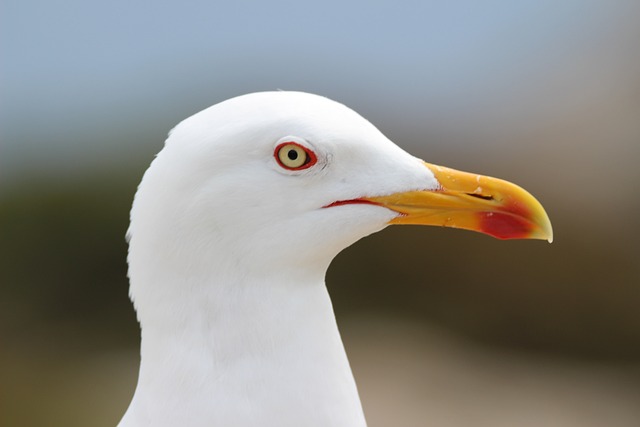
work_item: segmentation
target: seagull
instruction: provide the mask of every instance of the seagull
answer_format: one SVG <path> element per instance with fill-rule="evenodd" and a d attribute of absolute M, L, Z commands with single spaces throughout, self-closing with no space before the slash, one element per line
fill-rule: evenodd
<path fill-rule="evenodd" d="M 526 191 L 510 182 L 426 163 L 402 150 L 365 119 L 342 104 L 320 96 L 301 92 L 276 91 L 247 94 L 218 103 L 184 120 L 170 132 L 164 146 L 146 171 L 135 195 L 127 234 L 130 293 L 141 329 L 141 361 L 136 392 L 118 427 L 212 427 L 361 427 L 367 424 L 324 281 L 329 262 L 342 250 L 362 238 L 391 224 L 433 225 L 478 231 L 502 239 L 525 238 L 552 240 L 551 223 L 541 204 Z"/>

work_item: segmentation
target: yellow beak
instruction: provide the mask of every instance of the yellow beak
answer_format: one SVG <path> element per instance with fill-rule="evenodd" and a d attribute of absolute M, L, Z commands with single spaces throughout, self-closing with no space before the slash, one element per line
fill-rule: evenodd
<path fill-rule="evenodd" d="M 542 239 L 550 242 L 554 239 L 550 221 L 542 205 L 529 193 L 520 187 L 507 181 L 485 176 L 468 173 L 434 165 L 424 162 L 425 166 L 431 170 L 440 184 L 440 188 L 433 190 L 403 192 L 385 196 L 364 198 L 365 201 L 386 207 L 401 214 L 389 222 L 393 224 L 410 224 L 443 226 L 478 231 L 500 239 Z"/>

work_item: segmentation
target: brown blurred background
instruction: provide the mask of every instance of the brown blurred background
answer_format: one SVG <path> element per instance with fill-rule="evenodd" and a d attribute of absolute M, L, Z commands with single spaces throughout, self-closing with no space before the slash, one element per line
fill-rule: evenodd
<path fill-rule="evenodd" d="M 285 89 L 315 92 L 342 101 L 369 119 L 400 146 L 430 162 L 509 179 L 530 190 L 545 206 L 554 224 L 555 242 L 500 241 L 464 231 L 396 226 L 361 241 L 343 252 L 332 264 L 327 279 L 370 426 L 640 426 L 640 130 L 640 3 L 631 1 L 411 2 L 326 2 L 306 6 L 296 2 L 158 2 L 151 7 L 118 0 L 102 4 L 71 1 L 3 1 L 0 12 L 0 426 L 114 426 L 126 408 L 136 383 L 138 328 L 127 294 L 125 233 L 129 208 L 137 183 L 172 126 L 202 108 L 235 95 L 260 90 Z"/>

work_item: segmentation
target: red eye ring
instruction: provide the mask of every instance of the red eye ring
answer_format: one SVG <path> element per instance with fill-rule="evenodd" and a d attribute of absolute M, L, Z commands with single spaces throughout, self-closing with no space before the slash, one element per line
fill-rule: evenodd
<path fill-rule="evenodd" d="M 288 170 L 303 170 L 309 168 L 317 163 L 317 157 L 313 151 L 306 147 L 298 143 L 291 141 L 280 143 L 274 150 L 274 158 L 281 167 Z"/>

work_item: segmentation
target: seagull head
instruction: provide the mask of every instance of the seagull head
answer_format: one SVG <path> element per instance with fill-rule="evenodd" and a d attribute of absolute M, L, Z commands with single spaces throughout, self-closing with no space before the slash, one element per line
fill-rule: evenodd
<path fill-rule="evenodd" d="M 185 256 L 192 272 L 204 267 L 215 259 L 227 262 L 230 268 L 263 273 L 269 269 L 286 268 L 292 272 L 316 267 L 323 271 L 337 253 L 359 239 L 392 224 L 434 225 L 479 231 L 501 239 L 521 238 L 552 239 L 551 225 L 545 211 L 536 199 L 520 187 L 502 180 L 433 165 L 411 155 L 393 143 L 368 121 L 346 106 L 320 96 L 297 92 L 264 92 L 240 96 L 215 105 L 183 121 L 171 131 L 164 147 L 145 174 L 135 199 L 130 230 L 130 269 L 136 274 L 133 254 L 143 258 L 156 254 L 155 263 L 163 264 Z"/>

